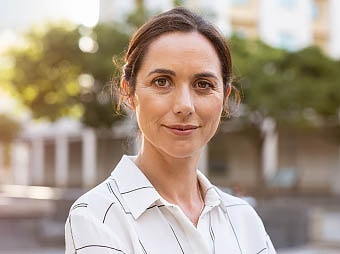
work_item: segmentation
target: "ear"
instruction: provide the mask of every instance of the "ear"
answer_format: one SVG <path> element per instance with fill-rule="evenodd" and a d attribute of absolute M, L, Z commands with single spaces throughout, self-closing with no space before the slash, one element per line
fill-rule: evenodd
<path fill-rule="evenodd" d="M 120 84 L 121 94 L 123 95 L 125 103 L 130 109 L 135 110 L 135 107 L 134 96 L 131 92 L 131 87 L 130 89 L 129 83 L 126 79 L 122 79 Z"/>

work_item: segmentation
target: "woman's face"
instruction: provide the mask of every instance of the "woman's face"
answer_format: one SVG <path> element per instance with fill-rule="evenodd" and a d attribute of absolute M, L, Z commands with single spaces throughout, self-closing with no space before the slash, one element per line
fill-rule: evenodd
<path fill-rule="evenodd" d="M 223 107 L 223 86 L 220 62 L 217 54 L 211 43 L 203 36 L 196 32 L 172 32 L 161 36 L 151 43 L 137 75 L 136 88 L 133 101 L 139 127 L 143 135 L 143 151 L 150 149 L 154 152 L 168 155 L 177 158 L 183 158 L 199 154 L 202 148 L 214 135 L 218 126 Z"/>

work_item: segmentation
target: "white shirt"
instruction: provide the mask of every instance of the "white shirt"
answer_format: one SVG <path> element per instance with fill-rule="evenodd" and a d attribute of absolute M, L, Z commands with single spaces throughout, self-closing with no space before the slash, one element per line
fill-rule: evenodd
<path fill-rule="evenodd" d="M 244 201 L 221 191 L 211 184 L 205 176 L 198 171 L 198 178 L 205 191 L 205 206 L 201 214 L 196 228 L 184 214 L 177 205 L 169 203 L 161 197 L 130 157 L 124 155 L 108 179 L 79 198 L 70 209 L 70 213 L 65 226 L 66 254 L 76 253 L 83 254 L 112 254 L 116 253 L 135 254 L 257 254 L 271 254 L 276 253 L 260 219 L 252 207 Z"/>

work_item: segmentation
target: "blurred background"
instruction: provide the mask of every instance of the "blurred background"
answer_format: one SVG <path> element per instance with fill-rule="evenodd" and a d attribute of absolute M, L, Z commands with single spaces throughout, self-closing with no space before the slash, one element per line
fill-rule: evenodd
<path fill-rule="evenodd" d="M 34 0 L 0 0 L 0 254 L 37 253 L 59 254 L 64 252 L 64 225 L 70 206 L 77 197 L 106 178 L 123 154 L 133 154 L 137 151 L 134 140 L 135 124 L 133 117 L 117 115 L 112 104 L 110 83 L 120 74 L 116 63 L 120 63 L 130 37 L 137 27 L 151 16 L 175 6 L 182 5 L 200 13 L 216 24 L 229 41 L 234 61 L 234 84 L 242 92 L 242 104 L 234 117 L 223 119 L 217 134 L 203 152 L 201 168 L 213 183 L 225 190 L 248 200 L 262 217 L 267 230 L 280 254 L 315 253 L 340 253 L 340 30 L 340 2 L 335 0 L 127 0 L 60 0 L 56 1 Z"/>

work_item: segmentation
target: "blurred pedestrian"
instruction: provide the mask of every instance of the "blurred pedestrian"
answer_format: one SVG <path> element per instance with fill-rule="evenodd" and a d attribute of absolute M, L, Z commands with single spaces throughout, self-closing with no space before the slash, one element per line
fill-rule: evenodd
<path fill-rule="evenodd" d="M 223 192 L 213 185 L 209 181 L 197 168 L 202 149 L 214 135 L 219 125 L 221 115 L 229 111 L 228 105 L 231 91 L 232 69 L 230 51 L 223 37 L 214 26 L 201 17 L 182 7 L 178 7 L 154 17 L 140 28 L 131 39 L 126 55 L 121 80 L 119 85 L 120 103 L 126 105 L 134 111 L 141 134 L 141 145 L 139 153 L 135 156 L 124 155 L 108 179 L 78 199 L 72 207 L 66 225 L 66 253 L 131 253 L 166 254 L 185 253 L 189 254 L 226 253 L 261 254 L 276 253 L 260 219 L 252 207 L 244 201 Z"/>

